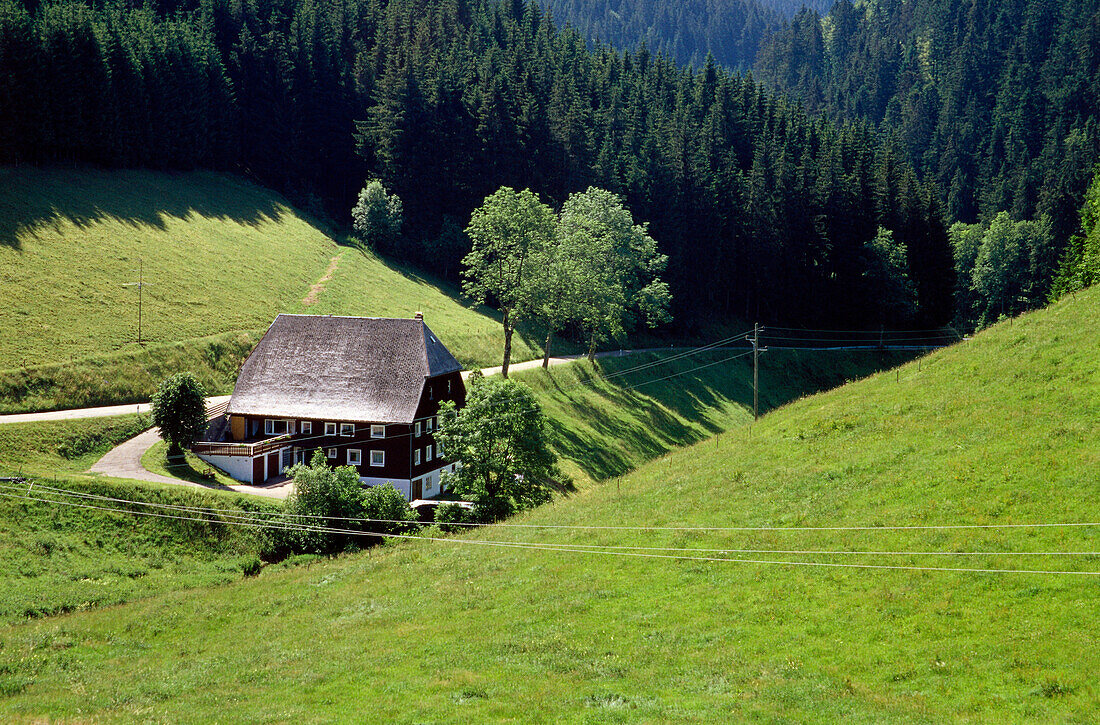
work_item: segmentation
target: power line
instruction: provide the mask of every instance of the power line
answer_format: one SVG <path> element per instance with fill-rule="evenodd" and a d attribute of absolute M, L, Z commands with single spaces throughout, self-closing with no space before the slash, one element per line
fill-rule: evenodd
<path fill-rule="evenodd" d="M 752 354 L 752 350 L 709 363 L 695 366 L 689 369 L 658 378 L 620 387 L 619 391 L 633 390 L 642 386 L 675 378 L 728 362 Z M 329 449 L 368 445 L 371 439 L 366 439 L 317 446 L 318 449 Z M 486 422 L 493 421 L 507 420 L 515 416 L 539 410 L 540 408 L 533 408 L 517 410 L 484 419 Z M 287 441 L 287 446 L 293 446 L 315 440 L 331 438 L 331 436 L 321 434 L 304 438 L 292 438 Z M 417 437 L 415 432 L 390 435 L 378 440 L 396 440 Z M 562 392 L 585 386 L 587 382 L 579 382 L 573 385 L 558 389 Z"/>
<path fill-rule="evenodd" d="M 472 523 L 449 522 L 449 525 L 472 527 L 525 528 L 578 530 L 643 531 L 647 532 L 662 531 L 685 532 L 725 531 L 730 532 L 809 532 L 832 531 L 890 531 L 1049 528 L 1071 528 L 1100 527 L 1100 522 L 1068 522 L 1001 524 L 900 525 L 896 526 L 830 526 L 808 527 L 723 527 L 701 526 L 618 526 L 542 524 Z M 0 488 L 22 491 L 36 488 L 60 495 L 94 499 L 152 507 L 204 513 L 218 513 L 239 514 L 243 517 L 265 515 L 324 519 L 354 522 L 375 523 L 409 523 L 402 520 L 378 519 L 301 514 L 290 514 L 279 512 L 249 512 L 238 509 L 222 509 L 210 507 L 195 507 L 147 502 L 84 493 L 35 483 L 28 489 L 24 487 L 0 484 Z"/>
<path fill-rule="evenodd" d="M 596 554 L 625 557 L 696 561 L 743 563 L 768 565 L 943 572 L 1021 574 L 1069 575 L 1100 576 L 1099 571 L 1009 569 L 991 568 L 933 567 L 910 565 L 864 564 L 852 563 L 753 559 L 721 557 L 705 557 L 612 550 L 597 548 L 593 545 L 575 545 L 582 548 L 570 548 L 569 545 L 475 540 L 450 537 L 431 537 L 320 527 L 286 526 L 279 524 L 268 524 L 240 521 L 227 521 L 222 523 L 248 527 L 323 533 L 333 533 L 380 538 L 404 539 L 456 544 L 575 553 Z M 4 497 L 121 513 L 204 523 L 214 523 L 207 520 L 163 514 L 128 510 L 0 493 L 0 497 Z"/>

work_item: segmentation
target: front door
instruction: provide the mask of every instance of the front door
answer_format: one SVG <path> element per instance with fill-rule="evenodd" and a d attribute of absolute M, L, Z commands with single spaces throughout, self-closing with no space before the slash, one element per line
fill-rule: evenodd
<path fill-rule="evenodd" d="M 279 475 L 279 459 L 280 457 L 278 452 L 273 452 L 268 454 L 267 459 L 268 463 L 267 470 L 267 478 L 271 478 Z"/>
<path fill-rule="evenodd" d="M 410 500 L 418 500 L 422 498 L 422 479 L 412 480 Z"/>

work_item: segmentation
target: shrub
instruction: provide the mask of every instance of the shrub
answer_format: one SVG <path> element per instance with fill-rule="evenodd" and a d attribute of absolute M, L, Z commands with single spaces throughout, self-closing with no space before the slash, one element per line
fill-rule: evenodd
<path fill-rule="evenodd" d="M 349 466 L 329 468 L 321 451 L 317 451 L 308 466 L 300 464 L 290 469 L 296 491 L 286 500 L 284 508 L 293 524 L 318 528 L 335 528 L 342 532 L 292 531 L 280 543 L 290 551 L 297 553 L 330 554 L 379 543 L 383 538 L 364 536 L 366 532 L 400 534 L 417 530 L 415 515 L 402 494 L 389 484 L 364 489 L 354 468 Z"/>
<path fill-rule="evenodd" d="M 452 503 L 446 503 L 437 507 L 435 513 L 435 521 L 439 526 L 440 530 L 445 533 L 451 533 L 471 528 L 460 524 L 477 523 L 477 516 L 474 510 Z"/>

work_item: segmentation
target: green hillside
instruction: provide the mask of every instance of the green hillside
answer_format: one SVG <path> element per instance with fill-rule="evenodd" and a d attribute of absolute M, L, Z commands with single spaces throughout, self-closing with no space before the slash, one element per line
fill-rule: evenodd
<path fill-rule="evenodd" d="M 532 388 L 548 417 L 552 444 L 569 474 L 583 481 L 623 475 L 655 457 L 724 432 L 751 421 L 753 400 L 753 362 L 745 348 L 704 351 L 650 352 L 635 355 L 600 358 L 594 364 L 581 360 L 566 366 L 518 372 L 513 376 Z M 806 395 L 835 387 L 913 358 L 913 353 L 817 352 L 774 350 L 762 356 L 759 367 L 760 409 L 763 413 Z"/>
<path fill-rule="evenodd" d="M 895 566 L 1100 572 L 1100 557 L 1017 555 L 1004 552 L 1097 551 L 1097 527 L 894 530 L 887 526 L 1017 525 L 1100 521 L 1100 372 L 1095 365 L 1100 289 L 1094 288 L 1036 313 L 1000 324 L 964 343 L 879 375 L 779 408 L 754 425 L 670 454 L 609 485 L 594 486 L 509 523 L 617 527 L 754 527 L 851 526 L 871 529 L 743 531 L 491 528 L 448 541 L 407 543 L 215 588 L 173 593 L 103 611 L 85 612 L 0 629 L 3 662 L 0 719 L 203 722 L 383 722 L 726 722 L 744 719 L 795 722 L 1094 721 L 1100 714 L 1096 575 L 816 567 L 698 559 L 734 559 Z M 977 553 L 970 556 L 817 554 L 819 550 Z M 543 547 L 523 550 L 474 544 L 511 540 Z M 669 548 L 607 550 L 600 545 Z"/>
<path fill-rule="evenodd" d="M 170 368 L 182 366 L 204 373 L 207 383 L 222 392 L 231 387 L 237 366 L 260 334 L 280 312 L 410 317 L 417 309 L 465 365 L 497 364 L 503 336 L 488 312 L 467 309 L 453 291 L 349 246 L 339 246 L 315 223 L 272 192 L 234 177 L 204 172 L 172 174 L 150 172 L 45 169 L 0 167 L 0 297 L 7 302 L 0 311 L 0 405 L 3 412 L 147 399 L 151 387 Z M 144 350 L 136 344 L 138 294 L 128 283 L 137 282 L 139 263 L 144 265 L 142 337 L 149 342 Z M 534 355 L 534 348 L 521 340 L 512 354 L 520 360 Z"/>

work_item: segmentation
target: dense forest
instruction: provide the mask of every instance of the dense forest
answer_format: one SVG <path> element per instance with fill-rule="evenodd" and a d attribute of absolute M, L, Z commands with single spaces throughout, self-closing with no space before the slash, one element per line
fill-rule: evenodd
<path fill-rule="evenodd" d="M 762 5 L 756 0 L 540 0 L 540 4 L 551 12 L 554 20 L 567 23 L 592 43 L 608 43 L 616 48 L 633 49 L 643 41 L 653 51 L 666 55 L 680 63 L 702 67 L 709 52 L 719 64 L 732 68 L 747 68 L 752 66 L 760 46 L 770 34 L 780 28 L 783 18 L 779 13 Z"/>
<path fill-rule="evenodd" d="M 69 162 L 161 168 L 208 167 L 242 172 L 344 220 L 366 178 L 377 175 L 403 202 L 406 223 L 400 242 L 386 251 L 453 277 L 469 243 L 461 231 L 482 199 L 503 185 L 532 189 L 557 208 L 571 192 L 597 185 L 619 193 L 670 259 L 666 275 L 682 326 L 734 317 L 817 325 L 938 324 L 951 315 L 954 269 L 948 231 L 934 191 L 920 182 L 897 148 L 877 141 L 872 129 L 812 119 L 798 106 L 767 92 L 751 79 L 722 69 L 713 61 L 694 71 L 643 48 L 628 52 L 590 47 L 578 33 L 558 30 L 535 4 L 513 0 L 281 0 L 265 3 L 212 0 L 134 7 L 61 1 L 35 5 L 0 2 L 0 162 Z M 886 295 L 903 297 L 902 304 L 879 304 Z"/>
<path fill-rule="evenodd" d="M 1004 289 L 1022 290 L 1011 304 L 979 292 L 965 265 L 976 260 L 956 244 L 957 268 L 966 280 L 956 299 L 960 321 L 987 321 L 995 308 L 1008 313 L 1043 303 L 1052 289 L 1054 264 L 1079 232 L 1079 208 L 1100 148 L 1100 0 L 840 0 L 833 5 L 791 3 L 769 6 L 789 16 L 781 25 L 760 22 L 739 3 L 682 3 L 660 0 L 621 4 L 610 1 L 543 0 L 556 13 L 589 35 L 627 49 L 642 41 L 697 66 L 708 52 L 723 66 L 751 69 L 759 83 L 797 98 L 811 114 L 823 114 L 837 122 L 863 121 L 897 146 L 922 180 L 936 184 L 947 218 L 988 229 L 996 217 L 1000 231 L 1008 219 L 1027 232 L 1026 269 L 1027 283 L 1002 280 Z"/>
<path fill-rule="evenodd" d="M 811 111 L 822 111 L 836 118 L 867 119 L 885 134 L 894 134 L 922 179 L 933 180 L 942 188 L 948 217 L 965 222 L 989 221 L 1002 210 L 1018 221 L 1046 216 L 1055 238 L 1064 243 L 1078 228 L 1078 213 L 1100 145 L 1100 0 L 882 0 L 870 4 L 839 0 L 825 19 L 807 9 L 762 47 L 755 69 L 757 80 L 799 96 Z"/>
<path fill-rule="evenodd" d="M 805 7 L 825 13 L 833 0 L 539 0 L 557 22 L 568 24 L 592 43 L 607 43 L 619 49 L 634 49 L 643 41 L 651 51 L 665 54 L 680 63 L 701 67 L 709 53 L 719 64 L 732 69 L 747 69 L 753 65 L 759 48 L 783 22 Z"/>

